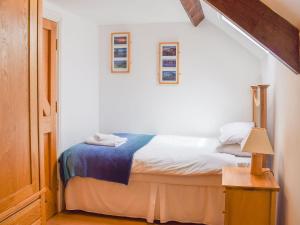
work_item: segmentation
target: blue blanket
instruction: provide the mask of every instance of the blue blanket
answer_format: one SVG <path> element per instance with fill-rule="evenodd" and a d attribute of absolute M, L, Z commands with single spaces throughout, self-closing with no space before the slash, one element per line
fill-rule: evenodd
<path fill-rule="evenodd" d="M 134 153 L 142 147 L 151 141 L 154 135 L 131 134 L 123 133 L 118 133 L 117 136 L 128 138 L 128 141 L 124 144 L 118 147 L 112 147 L 92 145 L 82 143 L 74 146 L 63 152 L 59 159 L 61 176 L 65 184 L 67 184 L 68 180 L 74 176 L 89 177 L 103 180 L 125 184 L 128 184 L 132 163 Z"/>

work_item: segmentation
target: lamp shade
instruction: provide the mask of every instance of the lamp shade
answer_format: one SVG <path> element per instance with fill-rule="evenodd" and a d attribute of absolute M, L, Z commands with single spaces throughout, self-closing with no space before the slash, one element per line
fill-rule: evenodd
<path fill-rule="evenodd" d="M 250 133 L 248 137 L 242 142 L 242 151 L 245 152 L 255 153 L 264 154 L 274 154 L 273 151 L 272 147 L 269 140 L 267 132 L 265 128 L 253 128 Z"/>

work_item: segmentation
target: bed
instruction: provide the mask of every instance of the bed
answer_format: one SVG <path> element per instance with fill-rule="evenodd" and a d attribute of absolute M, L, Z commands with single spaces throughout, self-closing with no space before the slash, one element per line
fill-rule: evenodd
<path fill-rule="evenodd" d="M 72 176 L 67 180 L 65 190 L 65 201 L 67 210 L 78 210 L 107 215 L 146 219 L 150 224 L 155 220 L 162 222 L 175 221 L 187 223 L 197 223 L 211 225 L 219 225 L 223 224 L 224 196 L 221 184 L 222 175 L 221 174 L 222 168 L 228 166 L 249 166 L 251 159 L 248 157 L 239 157 L 224 153 L 220 153 L 215 150 L 219 143 L 217 138 L 186 137 L 180 136 L 160 135 L 156 135 L 138 150 L 133 155 L 128 182 L 113 182 L 106 180 L 96 179 L 86 176 Z M 261 94 L 267 89 L 263 86 L 252 87 L 253 92 L 253 119 L 256 125 L 261 124 L 265 121 L 266 114 L 265 113 L 266 96 Z M 258 101 L 258 93 L 260 97 Z"/>

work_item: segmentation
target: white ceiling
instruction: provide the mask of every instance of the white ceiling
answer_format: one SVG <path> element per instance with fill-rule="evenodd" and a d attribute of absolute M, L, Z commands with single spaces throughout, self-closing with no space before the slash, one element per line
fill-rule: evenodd
<path fill-rule="evenodd" d="M 186 22 L 190 20 L 183 9 L 179 0 L 47 0 L 47 2 L 54 3 L 64 9 L 94 21 L 100 25 L 125 24 L 155 23 L 168 22 Z"/>
<path fill-rule="evenodd" d="M 72 12 L 80 16 L 86 17 L 100 25 L 125 24 L 151 23 L 170 22 L 186 22 L 190 20 L 181 6 L 180 0 L 47 0 L 45 1 L 54 3 L 64 9 Z M 300 0 L 260 0 L 263 2 L 279 14 L 288 20 L 293 24 L 300 29 Z"/>

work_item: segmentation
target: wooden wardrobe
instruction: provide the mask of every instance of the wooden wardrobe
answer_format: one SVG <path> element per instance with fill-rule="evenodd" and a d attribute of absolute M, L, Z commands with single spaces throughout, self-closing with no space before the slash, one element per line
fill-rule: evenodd
<path fill-rule="evenodd" d="M 43 167 L 42 152 L 39 151 L 38 125 L 38 93 L 39 47 L 41 16 L 41 0 L 0 0 L 0 225 L 33 225 L 44 224 L 42 215 L 43 209 L 43 185 L 40 181 L 43 174 L 42 165 Z"/>

